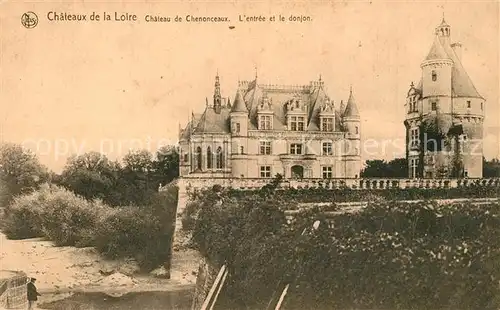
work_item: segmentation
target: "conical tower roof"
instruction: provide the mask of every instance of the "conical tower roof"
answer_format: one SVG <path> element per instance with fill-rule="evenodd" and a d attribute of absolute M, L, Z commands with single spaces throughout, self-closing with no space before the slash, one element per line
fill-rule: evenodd
<path fill-rule="evenodd" d="M 350 94 L 343 116 L 346 117 L 360 117 L 359 112 L 352 93 L 352 89 L 351 87 Z"/>
<path fill-rule="evenodd" d="M 440 42 L 438 36 L 436 35 L 432 46 L 426 58 L 425 57 L 425 61 L 441 59 L 450 59 L 444 48 Z"/>
<path fill-rule="evenodd" d="M 238 89 L 236 94 L 235 99 L 232 106 L 231 112 L 243 112 L 248 113 L 248 110 L 246 106 L 242 95 L 241 94 L 240 90 Z"/>

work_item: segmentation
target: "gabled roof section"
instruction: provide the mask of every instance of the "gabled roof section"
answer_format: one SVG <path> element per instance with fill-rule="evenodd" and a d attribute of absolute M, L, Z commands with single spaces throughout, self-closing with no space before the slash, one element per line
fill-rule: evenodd
<path fill-rule="evenodd" d="M 446 52 L 444 48 L 440 42 L 438 36 L 436 35 L 432 46 L 426 58 L 425 57 L 425 61 L 441 59 L 450 59 L 449 55 Z"/>
<path fill-rule="evenodd" d="M 182 131 L 180 135 L 180 140 L 186 140 L 190 137 L 198 123 L 201 118 L 202 114 L 192 114 L 192 118 L 191 118 L 186 126 Z"/>
<path fill-rule="evenodd" d="M 220 113 L 216 113 L 212 107 L 206 107 L 206 108 L 193 132 L 194 134 L 205 133 L 230 133 L 229 128 L 229 116 L 230 110 L 226 107 L 222 107 Z"/>

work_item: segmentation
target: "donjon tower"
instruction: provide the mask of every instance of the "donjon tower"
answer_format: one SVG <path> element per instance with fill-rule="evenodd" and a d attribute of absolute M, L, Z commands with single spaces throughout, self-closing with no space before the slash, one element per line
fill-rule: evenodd
<path fill-rule="evenodd" d="M 408 174 L 410 178 L 482 178 L 482 171 L 483 145 L 482 147 L 485 100 L 479 93 L 461 63 L 461 43 L 451 43 L 451 28 L 443 18 L 442 22 L 435 30 L 434 40 L 427 56 L 420 65 L 422 74 L 419 82 L 416 86 L 412 82 L 406 98 L 406 114 L 404 123 L 406 130 L 406 156 L 408 163 Z"/>

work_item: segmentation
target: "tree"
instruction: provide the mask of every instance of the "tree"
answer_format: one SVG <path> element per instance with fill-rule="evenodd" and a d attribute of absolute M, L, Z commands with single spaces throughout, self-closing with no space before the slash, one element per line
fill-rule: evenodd
<path fill-rule="evenodd" d="M 109 203 L 109 197 L 118 177 L 120 167 L 118 163 L 110 161 L 106 156 L 97 152 L 89 152 L 78 156 L 73 156 L 68 159 L 66 166 L 61 176 L 61 183 L 67 188 L 88 199 L 100 198 Z"/>
<path fill-rule="evenodd" d="M 486 178 L 500 177 L 500 163 L 499 159 L 495 158 L 494 157 L 491 161 L 487 161 L 483 156 L 483 177 Z"/>
<path fill-rule="evenodd" d="M 157 151 L 155 160 L 153 161 L 154 181 L 156 186 L 159 186 L 160 183 L 164 185 L 172 181 L 179 176 L 179 155 L 178 150 L 176 146 L 164 146 Z"/>
<path fill-rule="evenodd" d="M 361 177 L 377 177 L 400 178 L 407 177 L 408 170 L 407 161 L 405 158 L 397 158 L 388 162 L 381 160 L 367 160 L 365 169 L 361 173 Z"/>
<path fill-rule="evenodd" d="M 41 164 L 36 156 L 30 151 L 17 144 L 9 143 L 0 145 L 0 206 L 4 206 L 9 203 L 12 198 L 17 195 L 27 193 L 37 189 L 39 185 L 47 181 L 49 176 L 47 168 Z"/>

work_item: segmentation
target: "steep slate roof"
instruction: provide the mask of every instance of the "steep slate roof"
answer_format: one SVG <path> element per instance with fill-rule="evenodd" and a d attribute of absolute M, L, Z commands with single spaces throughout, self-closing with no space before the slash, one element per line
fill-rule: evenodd
<path fill-rule="evenodd" d="M 212 107 L 207 106 L 204 112 L 201 117 L 201 118 L 193 132 L 194 134 L 203 133 L 230 133 L 229 124 L 229 116 L 230 110 L 226 107 L 222 107 L 220 113 L 216 113 Z"/>
<path fill-rule="evenodd" d="M 233 103 L 231 109 L 226 105 L 221 107 L 220 113 L 216 113 L 213 107 L 207 105 L 204 112 L 193 117 L 184 130 L 181 131 L 180 140 L 187 139 L 193 134 L 216 133 L 230 133 L 230 112 L 247 112 L 249 116 L 249 129 L 257 129 L 258 122 L 257 117 L 257 107 L 265 94 L 269 100 L 271 109 L 273 112 L 273 130 L 284 130 L 287 128 L 286 123 L 286 103 L 291 99 L 300 99 L 306 107 L 307 131 L 316 131 L 320 130 L 319 121 L 319 115 L 328 97 L 326 93 L 322 82 L 313 82 L 309 85 L 301 86 L 283 86 L 259 84 L 255 80 L 250 82 L 247 81 L 241 82 Z M 341 118 L 342 114 L 338 109 L 332 113 L 335 120 L 335 127 L 337 131 L 342 130 Z M 355 105 L 351 94 L 349 101 L 351 104 L 349 110 L 359 116 L 359 113 Z"/>
<path fill-rule="evenodd" d="M 472 81 L 468 75 L 460 60 L 456 54 L 450 44 L 445 44 L 444 47 L 445 50 L 454 63 L 452 70 L 452 95 L 456 97 L 472 97 L 483 98 L 479 93 L 475 87 Z"/>
<path fill-rule="evenodd" d="M 467 73 L 458 57 L 447 39 L 441 41 L 436 34 L 432 47 L 424 61 L 440 59 L 450 59 L 453 61 L 452 74 L 452 97 L 471 97 L 484 98 L 479 93 Z M 420 82 L 418 89 L 422 89 Z M 442 24 L 446 22 L 443 21 Z"/>
<path fill-rule="evenodd" d="M 251 82 L 243 82 L 243 87 L 240 88 L 244 94 L 244 99 L 247 105 L 249 112 L 249 129 L 257 129 L 257 106 L 265 93 L 272 104 L 272 109 L 274 113 L 273 122 L 273 130 L 282 130 L 286 129 L 286 109 L 285 104 L 288 100 L 296 98 L 301 100 L 307 106 L 306 117 L 308 122 L 306 131 L 315 131 L 319 130 L 319 114 L 327 96 L 324 89 L 320 83 L 302 86 L 287 86 L 267 85 L 259 84 L 255 81 Z"/>
<path fill-rule="evenodd" d="M 348 117 L 359 117 L 360 115 L 351 90 L 350 93 L 350 94 L 346 107 L 345 111 L 343 115 L 343 116 Z"/>
<path fill-rule="evenodd" d="M 245 103 L 242 95 L 241 94 L 240 90 L 238 88 L 233 105 L 231 111 L 232 112 L 247 112 L 248 114 L 248 110 Z"/>
<path fill-rule="evenodd" d="M 426 58 L 425 57 L 426 62 L 428 60 L 447 59 L 450 59 L 449 55 L 446 52 L 444 48 L 440 42 L 438 36 L 436 35 L 432 46 Z"/>

